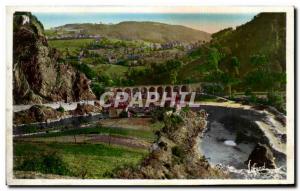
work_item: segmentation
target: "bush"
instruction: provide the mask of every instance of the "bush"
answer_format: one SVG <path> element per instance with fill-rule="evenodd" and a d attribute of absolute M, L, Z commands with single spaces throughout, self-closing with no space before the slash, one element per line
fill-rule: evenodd
<path fill-rule="evenodd" d="M 30 133 L 34 133 L 38 132 L 39 129 L 35 126 L 31 125 L 26 125 L 19 127 L 19 128 L 21 132 L 26 134 Z"/>
<path fill-rule="evenodd" d="M 183 123 L 183 120 L 181 116 L 177 114 L 173 114 L 173 113 L 170 115 L 165 114 L 164 117 L 164 123 L 165 125 L 162 130 L 164 133 L 171 134 L 173 133 L 178 129 L 179 125 Z"/>
<path fill-rule="evenodd" d="M 184 156 L 184 151 L 181 147 L 177 146 L 173 146 L 175 147 L 172 147 L 172 154 L 180 158 L 183 158 Z"/>
<path fill-rule="evenodd" d="M 57 112 L 58 111 L 62 113 L 66 112 L 65 111 L 64 107 L 60 106 L 61 107 L 57 108 Z"/>
<path fill-rule="evenodd" d="M 268 102 L 268 104 L 273 106 L 278 109 L 278 110 L 283 112 L 284 110 L 285 112 L 285 101 L 282 95 L 281 96 L 279 92 L 269 92 L 267 96 Z"/>
<path fill-rule="evenodd" d="M 93 92 L 96 96 L 96 97 L 100 98 L 100 97 L 105 91 L 105 89 L 102 85 L 102 84 L 94 82 L 94 83 L 91 84 L 91 88 Z"/>
<path fill-rule="evenodd" d="M 122 111 L 119 115 L 120 118 L 127 118 L 128 117 L 128 113 L 126 111 Z"/>
<path fill-rule="evenodd" d="M 168 117 L 169 121 L 170 121 L 171 125 L 176 126 L 182 123 L 183 121 L 182 117 L 178 115 L 172 114 L 172 115 Z"/>
<path fill-rule="evenodd" d="M 92 69 L 86 64 L 82 63 L 83 64 L 75 64 L 75 66 L 77 69 L 85 74 L 87 78 L 92 79 L 96 77 L 96 72 Z"/>
<path fill-rule="evenodd" d="M 248 87 L 245 91 L 244 95 L 246 96 L 250 96 L 253 95 L 251 89 L 249 88 Z"/>
<path fill-rule="evenodd" d="M 170 108 L 159 108 L 152 110 L 150 113 L 152 121 L 153 122 L 159 121 L 163 121 L 164 117 L 164 113 L 172 109 Z"/>
<path fill-rule="evenodd" d="M 189 106 L 188 105 L 186 106 L 183 108 L 182 107 L 182 112 L 186 113 L 190 111 L 191 110 Z"/>
<path fill-rule="evenodd" d="M 203 91 L 205 94 L 209 94 L 214 95 L 221 96 L 225 95 L 225 91 L 224 87 L 218 84 L 209 84 L 207 85 L 203 85 Z"/>
<path fill-rule="evenodd" d="M 72 174 L 68 169 L 68 168 L 61 158 L 58 154 L 57 152 L 53 151 L 47 151 L 49 152 L 30 154 L 32 155 L 26 155 L 26 156 L 21 164 L 15 168 L 15 170 L 28 171 L 34 171 L 43 173 L 48 174 L 69 175 L 73 175 Z"/>

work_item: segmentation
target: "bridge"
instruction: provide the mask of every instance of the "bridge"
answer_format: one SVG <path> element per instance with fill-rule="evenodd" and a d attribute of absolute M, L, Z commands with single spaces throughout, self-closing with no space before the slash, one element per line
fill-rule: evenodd
<path fill-rule="evenodd" d="M 167 96 L 173 96 L 171 95 L 175 92 L 180 94 L 182 92 L 189 92 L 187 93 L 195 92 L 199 93 L 202 91 L 202 87 L 203 83 L 192 83 L 194 84 L 190 84 L 170 85 L 142 85 L 138 86 L 122 87 L 111 87 L 107 88 L 107 90 L 115 93 L 118 92 L 124 92 L 128 93 L 129 97 L 133 97 L 133 95 L 137 92 L 141 92 L 143 98 L 146 98 L 149 92 L 157 92 L 162 98 L 163 92 L 167 92 Z"/>

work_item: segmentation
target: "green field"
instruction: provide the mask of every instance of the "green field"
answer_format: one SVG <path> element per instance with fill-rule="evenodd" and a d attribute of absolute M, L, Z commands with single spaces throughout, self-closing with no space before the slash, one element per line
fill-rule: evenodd
<path fill-rule="evenodd" d="M 163 123 L 159 122 L 151 123 L 148 119 L 142 120 L 129 120 L 123 119 L 122 121 L 118 120 L 111 120 L 106 122 L 113 124 L 106 126 L 95 126 L 73 129 L 66 129 L 61 126 L 61 132 L 49 132 L 45 134 L 14 138 L 14 144 L 13 148 L 14 156 L 14 170 L 18 176 L 33 177 L 36 175 L 29 175 L 32 173 L 36 174 L 39 173 L 49 176 L 54 175 L 66 176 L 80 178 L 108 178 L 114 171 L 114 170 L 123 166 L 136 166 L 148 153 L 148 148 L 156 137 L 155 132 L 163 127 Z M 112 127 L 117 121 L 119 125 L 123 124 L 122 127 Z M 112 141 L 105 141 L 104 137 L 111 137 Z"/>
<path fill-rule="evenodd" d="M 105 144 L 82 144 L 60 143 L 37 143 L 15 142 L 13 146 L 14 152 L 14 170 L 31 171 L 53 174 L 82 178 L 109 178 L 106 174 L 111 172 L 116 168 L 126 165 L 136 165 L 148 153 L 144 149 L 132 149 L 127 147 L 117 146 L 113 146 Z M 52 157 L 57 155 L 57 158 Z"/>
<path fill-rule="evenodd" d="M 49 40 L 48 42 L 50 46 L 51 47 L 56 48 L 63 51 L 67 48 L 71 51 L 81 48 L 90 43 L 96 40 L 92 39 L 69 39 L 67 40 Z"/>

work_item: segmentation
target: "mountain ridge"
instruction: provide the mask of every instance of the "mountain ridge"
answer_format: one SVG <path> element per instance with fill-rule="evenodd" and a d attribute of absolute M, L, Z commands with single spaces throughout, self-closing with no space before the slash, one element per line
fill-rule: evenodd
<path fill-rule="evenodd" d="M 159 22 L 145 21 L 140 22 L 138 21 L 125 21 L 115 24 L 102 24 L 84 23 L 78 24 L 80 23 L 68 24 L 64 25 L 47 30 L 49 34 L 53 35 L 66 34 L 71 34 L 72 32 L 65 30 L 81 30 L 83 33 L 91 35 L 98 35 L 103 36 L 109 38 L 115 38 L 125 40 L 141 40 L 159 43 L 164 43 L 172 41 L 179 41 L 185 43 L 191 43 L 199 41 L 207 42 L 211 39 L 211 35 L 209 33 L 199 30 L 180 25 L 173 25 Z"/>

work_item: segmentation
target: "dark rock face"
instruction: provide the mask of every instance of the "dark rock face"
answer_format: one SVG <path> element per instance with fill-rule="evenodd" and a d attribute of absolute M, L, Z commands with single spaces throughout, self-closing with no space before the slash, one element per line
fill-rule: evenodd
<path fill-rule="evenodd" d="M 250 167 L 261 167 L 265 166 L 265 168 L 273 169 L 277 167 L 276 166 L 273 154 L 269 147 L 263 144 L 261 144 L 259 143 L 254 149 L 249 156 L 248 160 L 244 162 L 247 164 L 251 163 L 250 164 Z"/>
<path fill-rule="evenodd" d="M 37 104 L 55 101 L 75 101 L 83 99 L 94 99 L 95 97 L 90 89 L 89 82 L 85 75 L 78 72 L 71 66 L 61 63 L 60 54 L 57 50 L 49 47 L 44 32 L 43 26 L 32 13 L 24 12 L 17 12 L 14 14 L 13 45 L 13 98 L 14 104 Z M 24 24 L 22 19 L 25 17 L 29 18 L 28 22 Z"/>

